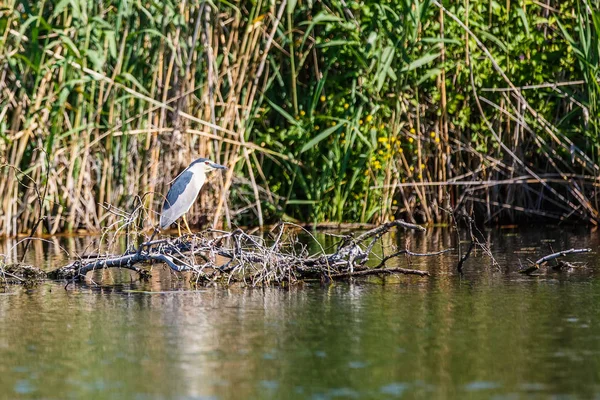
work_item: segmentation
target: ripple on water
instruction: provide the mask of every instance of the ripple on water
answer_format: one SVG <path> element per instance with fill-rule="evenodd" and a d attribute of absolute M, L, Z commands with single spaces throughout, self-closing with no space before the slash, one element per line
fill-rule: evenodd
<path fill-rule="evenodd" d="M 264 388 L 271 390 L 276 390 L 279 386 L 279 382 L 275 380 L 261 380 L 260 383 L 260 385 Z"/>
<path fill-rule="evenodd" d="M 543 391 L 547 389 L 549 387 L 545 384 L 543 383 L 539 383 L 533 382 L 531 383 L 525 383 L 520 385 L 520 388 L 525 391 Z"/>
<path fill-rule="evenodd" d="M 352 361 L 348 363 L 348 366 L 353 369 L 361 369 L 367 367 L 367 363 L 366 363 L 359 361 Z"/>
<path fill-rule="evenodd" d="M 33 393 L 36 389 L 34 385 L 28 380 L 25 379 L 17 381 L 14 387 L 14 391 L 19 394 L 26 394 Z"/>
<path fill-rule="evenodd" d="M 485 381 L 474 381 L 465 385 L 464 388 L 468 391 L 474 391 L 487 390 L 496 389 L 501 387 L 501 385 L 495 382 Z"/>
<path fill-rule="evenodd" d="M 408 389 L 408 385 L 405 383 L 401 383 L 395 382 L 381 387 L 380 390 L 381 393 L 387 395 L 399 397 L 404 393 L 404 391 Z"/>
<path fill-rule="evenodd" d="M 311 399 L 316 400 L 327 400 L 337 398 L 347 399 L 352 398 L 359 398 L 361 394 L 357 391 L 347 387 L 341 387 L 339 388 L 334 388 L 330 389 L 325 392 L 316 393 L 311 396 Z"/>

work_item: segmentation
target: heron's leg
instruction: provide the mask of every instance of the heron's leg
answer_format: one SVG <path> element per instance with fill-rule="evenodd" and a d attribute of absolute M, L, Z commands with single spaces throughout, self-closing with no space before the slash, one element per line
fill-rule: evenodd
<path fill-rule="evenodd" d="M 177 225 L 178 227 L 178 233 L 180 238 L 182 236 L 181 227 L 180 223 L 178 221 Z"/>
<path fill-rule="evenodd" d="M 183 218 L 183 220 L 187 229 L 189 234 L 192 235 L 193 235 L 193 233 L 190 228 L 187 221 L 186 215 L 184 215 Z"/>

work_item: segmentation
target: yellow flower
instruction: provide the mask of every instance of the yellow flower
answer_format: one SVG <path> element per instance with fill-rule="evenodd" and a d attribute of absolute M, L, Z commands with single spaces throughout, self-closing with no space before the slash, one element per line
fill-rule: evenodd
<path fill-rule="evenodd" d="M 397 200 L 393 200 L 392 204 L 395 205 L 398 203 Z"/>
<path fill-rule="evenodd" d="M 366 118 L 366 121 L 369 122 L 373 119 L 373 116 L 372 115 L 368 115 Z"/>
<path fill-rule="evenodd" d="M 323 94 L 321 97 L 320 95 L 320 100 L 321 102 L 325 102 L 326 100 L 326 98 Z"/>
<path fill-rule="evenodd" d="M 379 155 L 383 155 L 384 154 L 383 150 L 379 150 L 378 153 Z"/>
<path fill-rule="evenodd" d="M 389 217 L 390 221 L 394 221 L 395 220 L 395 216 L 392 215 Z"/>
<path fill-rule="evenodd" d="M 391 143 L 395 143 L 397 139 L 396 137 L 392 137 L 390 140 Z"/>
<path fill-rule="evenodd" d="M 436 142 L 434 143 L 440 143 L 440 140 L 437 136 L 434 141 Z"/>
<path fill-rule="evenodd" d="M 349 104 L 347 103 L 345 103 L 343 107 L 345 108 L 343 109 L 348 109 L 349 108 Z"/>
<path fill-rule="evenodd" d="M 415 140 L 411 137 L 408 138 L 409 143 L 413 143 L 414 141 Z"/>
<path fill-rule="evenodd" d="M 422 174 L 419 174 L 418 177 L 418 179 L 422 179 Z"/>
<path fill-rule="evenodd" d="M 379 139 L 378 137 L 378 142 L 380 143 L 384 143 L 388 141 L 389 140 L 385 137 L 380 137 Z"/>
<path fill-rule="evenodd" d="M 403 149 L 401 148 L 399 148 L 398 151 L 399 153 L 403 153 Z"/>
<path fill-rule="evenodd" d="M 416 134 L 414 133 L 416 132 L 414 128 L 410 128 L 409 132 L 412 134 Z"/>
<path fill-rule="evenodd" d="M 389 143 L 385 145 L 386 149 L 389 149 L 387 150 L 391 149 L 391 145 Z"/>
<path fill-rule="evenodd" d="M 346 141 L 347 140 L 342 140 L 340 141 L 341 145 L 345 145 Z"/>
<path fill-rule="evenodd" d="M 380 130 L 381 128 L 383 130 L 385 127 L 386 126 L 382 123 L 380 126 Z"/>
<path fill-rule="evenodd" d="M 315 128 L 315 130 L 319 130 L 321 128 L 317 125 L 313 128 Z"/>
<path fill-rule="evenodd" d="M 295 116 L 295 119 L 298 120 L 299 120 L 299 116 Z"/>
<path fill-rule="evenodd" d="M 331 124 L 331 126 L 336 126 L 337 122 L 336 121 L 332 121 Z"/>
<path fill-rule="evenodd" d="M 301 110 L 300 112 L 300 116 L 305 116 L 305 114 L 306 114 L 304 110 Z"/>
<path fill-rule="evenodd" d="M 409 170 L 410 168 L 410 171 L 414 171 L 414 166 L 410 166 Z"/>
<path fill-rule="evenodd" d="M 362 125 L 363 124 L 363 120 L 361 118 L 358 123 L 360 124 L 358 125 Z"/>
<path fill-rule="evenodd" d="M 339 135 L 343 138 L 345 137 L 345 133 L 343 132 Z"/>
<path fill-rule="evenodd" d="M 430 134 L 431 138 L 435 138 L 436 137 L 436 133 L 432 131 Z"/>
<path fill-rule="evenodd" d="M 422 171 L 425 167 L 425 164 L 421 164 L 421 169 Z"/>

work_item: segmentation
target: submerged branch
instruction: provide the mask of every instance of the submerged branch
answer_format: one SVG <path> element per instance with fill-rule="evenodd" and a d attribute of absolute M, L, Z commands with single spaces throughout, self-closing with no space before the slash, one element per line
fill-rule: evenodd
<path fill-rule="evenodd" d="M 370 269 L 351 272 L 341 273 L 329 275 L 329 278 L 335 279 L 338 278 L 344 278 L 360 276 L 391 274 L 395 273 L 411 275 L 426 276 L 430 276 L 430 273 L 427 271 L 418 270 L 401 268 L 381 268 L 379 269 Z"/>

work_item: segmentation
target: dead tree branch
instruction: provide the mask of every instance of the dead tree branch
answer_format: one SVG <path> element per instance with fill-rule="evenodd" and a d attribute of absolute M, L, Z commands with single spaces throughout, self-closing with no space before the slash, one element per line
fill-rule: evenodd
<path fill-rule="evenodd" d="M 141 266 L 145 264 L 164 263 L 176 272 L 191 272 L 198 282 L 245 282 L 251 285 L 292 284 L 302 280 L 318 278 L 333 279 L 398 273 L 428 277 L 429 272 L 399 268 L 384 268 L 386 261 L 404 254 L 415 257 L 441 255 L 453 249 L 448 249 L 431 253 L 415 253 L 407 249 L 396 251 L 385 257 L 375 268 L 366 266 L 372 255 L 374 242 L 393 229 L 398 227 L 419 231 L 426 230 L 420 226 L 399 220 L 389 222 L 365 232 L 356 237 L 352 235 L 345 235 L 333 253 L 327 253 L 323 250 L 311 255 L 305 246 L 300 245 L 296 237 L 296 227 L 292 224 L 283 223 L 275 235 L 269 235 L 268 239 L 246 233 L 239 229 L 230 232 L 211 230 L 192 235 L 186 235 L 173 239 L 161 239 L 148 241 L 122 255 L 96 255 L 92 258 L 82 258 L 48 274 L 51 279 L 82 279 L 88 272 L 106 268 L 123 268 L 132 270 L 143 276 L 149 274 Z M 199 265 L 196 260 L 203 261 Z"/>
<path fill-rule="evenodd" d="M 579 249 L 571 248 L 571 249 L 547 255 L 541 258 L 535 262 L 535 265 L 539 266 L 543 264 L 548 261 L 564 256 L 571 254 L 575 254 L 591 252 L 592 250 L 588 248 Z"/>

